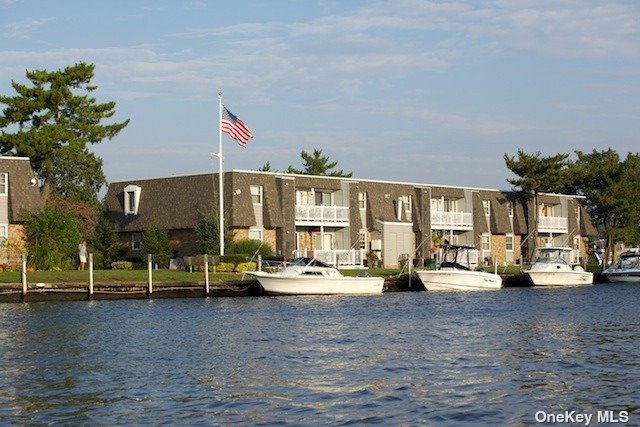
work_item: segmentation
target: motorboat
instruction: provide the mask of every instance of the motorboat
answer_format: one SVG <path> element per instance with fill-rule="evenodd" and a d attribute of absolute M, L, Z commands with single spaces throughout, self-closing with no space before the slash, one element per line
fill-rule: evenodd
<path fill-rule="evenodd" d="M 456 245 L 443 245 L 442 261 L 435 270 L 417 270 L 416 273 L 428 291 L 449 290 L 481 290 L 498 289 L 502 288 L 502 279 L 499 275 L 478 270 L 472 270 L 470 267 L 470 253 L 476 249 L 472 246 Z"/>
<path fill-rule="evenodd" d="M 573 264 L 571 261 L 571 255 L 572 249 L 568 247 L 543 247 L 538 249 L 536 260 L 529 270 L 525 272 L 533 286 L 564 286 L 587 285 L 593 284 L 593 273 L 585 271 L 579 264 Z"/>
<path fill-rule="evenodd" d="M 629 283 L 636 282 L 640 283 L 640 248 L 632 248 L 620 254 L 620 259 L 602 272 L 604 279 L 609 282 L 619 283 Z"/>
<path fill-rule="evenodd" d="M 384 285 L 384 277 L 370 277 L 365 274 L 354 277 L 344 276 L 338 269 L 313 258 L 298 258 L 286 263 L 282 270 L 274 272 L 246 272 L 256 278 L 266 293 L 270 295 L 324 295 L 343 294 L 347 295 L 356 294 L 382 294 Z"/>

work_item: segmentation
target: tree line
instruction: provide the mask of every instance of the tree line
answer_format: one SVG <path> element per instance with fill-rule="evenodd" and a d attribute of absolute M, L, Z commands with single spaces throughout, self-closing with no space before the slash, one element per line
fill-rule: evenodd
<path fill-rule="evenodd" d="M 561 153 L 549 156 L 542 156 L 541 152 L 529 153 L 519 150 L 515 156 L 504 155 L 505 164 L 518 178 L 507 180 L 514 186 L 514 190 L 521 192 L 526 197 L 533 198 L 534 206 L 538 206 L 537 198 L 541 192 L 574 194 L 584 196 L 586 208 L 599 231 L 600 236 L 605 239 L 605 250 L 607 258 L 610 252 L 614 250 L 614 243 L 622 242 L 628 245 L 640 245 L 640 154 L 631 152 L 623 159 L 612 147 L 605 150 L 594 150 L 590 152 L 574 151 L 575 159 L 570 159 L 570 153 Z M 534 215 L 536 223 L 538 212 L 536 208 Z"/>

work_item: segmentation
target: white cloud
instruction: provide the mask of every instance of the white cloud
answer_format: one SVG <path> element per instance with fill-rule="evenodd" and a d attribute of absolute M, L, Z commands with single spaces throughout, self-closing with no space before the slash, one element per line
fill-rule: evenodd
<path fill-rule="evenodd" d="M 38 28 L 54 20 L 53 18 L 41 18 L 39 19 L 26 19 L 19 21 L 6 24 L 3 26 L 0 32 L 0 38 L 19 40 L 24 40 L 29 39 Z"/>

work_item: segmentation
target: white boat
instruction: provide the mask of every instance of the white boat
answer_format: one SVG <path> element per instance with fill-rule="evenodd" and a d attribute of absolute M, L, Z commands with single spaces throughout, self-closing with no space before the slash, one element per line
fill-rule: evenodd
<path fill-rule="evenodd" d="M 469 252 L 476 249 L 470 246 L 452 245 L 445 245 L 443 248 L 443 261 L 436 270 L 417 270 L 416 273 L 428 291 L 447 290 L 483 290 L 498 289 L 502 288 L 502 279 L 499 275 L 482 271 L 475 271 L 470 269 L 469 256 Z"/>
<path fill-rule="evenodd" d="M 533 286 L 565 286 L 588 285 L 593 284 L 593 273 L 587 272 L 579 265 L 571 263 L 571 253 L 572 249 L 568 247 L 544 247 L 538 249 L 538 254 L 536 260 L 529 270 L 525 272 Z"/>
<path fill-rule="evenodd" d="M 297 258 L 288 263 L 281 271 L 273 272 L 246 272 L 256 277 L 265 292 L 270 295 L 326 295 L 343 294 L 347 295 L 358 294 L 382 294 L 384 285 L 384 277 L 351 277 L 343 276 L 338 269 L 311 258 Z"/>
<path fill-rule="evenodd" d="M 602 272 L 603 277 L 609 282 L 619 283 L 640 283 L 640 248 L 633 248 L 624 252 L 620 255 L 620 259 Z"/>

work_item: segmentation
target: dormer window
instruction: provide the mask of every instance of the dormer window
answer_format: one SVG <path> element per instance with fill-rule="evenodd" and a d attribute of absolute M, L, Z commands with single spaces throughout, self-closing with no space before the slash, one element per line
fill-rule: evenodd
<path fill-rule="evenodd" d="M 8 195 L 8 185 L 7 187 L 8 179 L 8 174 L 6 173 L 0 173 L 0 196 L 4 196 Z"/>
<path fill-rule="evenodd" d="M 407 221 L 411 221 L 412 205 L 412 196 L 399 196 L 397 203 L 397 210 L 396 215 L 398 220 L 402 220 L 403 217 L 402 214 L 404 211 L 404 217 Z"/>
<path fill-rule="evenodd" d="M 489 200 L 483 200 L 482 203 L 485 216 L 490 216 L 491 212 L 491 205 Z"/>
<path fill-rule="evenodd" d="M 124 190 L 124 215 L 138 215 L 141 191 L 141 187 L 134 185 L 127 185 Z"/>
<path fill-rule="evenodd" d="M 252 185 L 251 184 L 250 189 L 252 200 L 253 205 L 262 205 L 263 203 L 263 187 L 259 185 Z"/>

